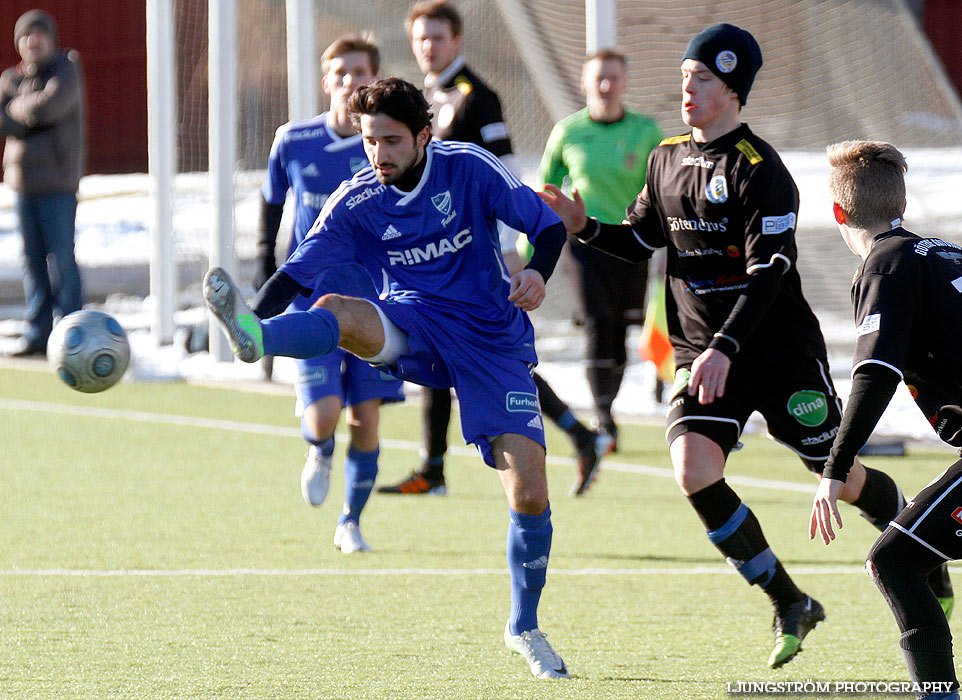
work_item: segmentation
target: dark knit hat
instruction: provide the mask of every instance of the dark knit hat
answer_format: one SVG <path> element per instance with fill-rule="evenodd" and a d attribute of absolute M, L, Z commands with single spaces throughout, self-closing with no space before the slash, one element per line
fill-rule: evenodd
<path fill-rule="evenodd" d="M 737 94 L 741 104 L 745 104 L 755 76 L 762 65 L 762 57 L 760 48 L 756 40 L 749 32 L 731 24 L 723 23 L 711 26 L 693 37 L 687 47 L 683 59 L 692 59 L 702 62 Z"/>
<path fill-rule="evenodd" d="M 57 32 L 56 23 L 52 16 L 42 10 L 34 9 L 26 12 L 19 17 L 15 23 L 14 40 L 16 46 L 22 37 L 27 35 L 33 27 L 39 27 L 48 33 L 56 43 L 57 37 Z"/>

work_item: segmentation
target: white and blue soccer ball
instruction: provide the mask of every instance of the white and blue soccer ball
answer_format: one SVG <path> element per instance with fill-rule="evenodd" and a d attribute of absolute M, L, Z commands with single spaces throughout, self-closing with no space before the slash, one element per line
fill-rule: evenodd
<path fill-rule="evenodd" d="M 130 356 L 130 347 L 126 333 L 115 318 L 104 312 L 93 310 L 80 310 L 64 317 L 54 328 L 48 339 L 47 356 L 50 366 L 63 382 L 73 389 L 86 393 L 94 393 L 104 391 L 119 381 L 128 367 Z"/>

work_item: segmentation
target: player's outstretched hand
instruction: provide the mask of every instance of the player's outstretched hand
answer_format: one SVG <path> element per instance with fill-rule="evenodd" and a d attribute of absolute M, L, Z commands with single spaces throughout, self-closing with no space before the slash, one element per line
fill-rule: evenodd
<path fill-rule="evenodd" d="M 810 539 L 814 539 L 817 533 L 821 535 L 824 544 L 828 545 L 835 537 L 831 522 L 833 518 L 838 528 L 842 529 L 842 522 L 837 505 L 838 496 L 843 486 L 843 481 L 827 478 L 822 478 L 819 483 L 814 500 L 810 517 L 809 532 Z"/>
<path fill-rule="evenodd" d="M 726 382 L 731 363 L 730 358 L 722 352 L 713 348 L 709 348 L 700 354 L 693 362 L 688 387 L 688 394 L 694 396 L 697 391 L 699 404 L 708 404 L 724 395 Z"/>
<path fill-rule="evenodd" d="M 545 281 L 539 272 L 533 269 L 526 268 L 511 276 L 510 284 L 510 292 L 507 300 L 514 302 L 515 306 L 525 311 L 532 311 L 538 308 L 545 298 Z"/>
<path fill-rule="evenodd" d="M 542 199 L 562 220 L 569 234 L 575 234 L 583 230 L 587 224 L 586 207 L 581 197 L 576 189 L 572 191 L 573 198 L 566 197 L 559 188 L 552 184 L 544 184 L 544 191 L 538 193 Z"/>

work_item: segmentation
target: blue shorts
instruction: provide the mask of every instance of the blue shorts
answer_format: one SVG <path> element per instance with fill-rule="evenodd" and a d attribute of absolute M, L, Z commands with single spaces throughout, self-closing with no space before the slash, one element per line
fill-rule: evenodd
<path fill-rule="evenodd" d="M 500 435 L 511 433 L 523 435 L 545 447 L 544 427 L 537 391 L 532 376 L 535 363 L 509 355 L 495 356 L 488 350 L 483 351 L 451 330 L 452 319 L 433 318 L 422 306 L 378 300 L 374 302 L 392 322 L 407 334 L 408 352 L 400 356 L 395 366 L 385 366 L 386 370 L 399 379 L 434 388 L 454 387 L 459 401 L 462 433 L 465 442 L 475 444 L 486 464 L 495 467 L 490 440 Z"/>
<path fill-rule="evenodd" d="M 338 349 L 329 354 L 305 360 L 296 360 L 297 374 L 295 389 L 297 398 L 296 415 L 302 415 L 306 407 L 327 396 L 337 396 L 345 407 L 373 399 L 379 399 L 384 403 L 404 401 L 403 382 L 379 369 L 342 350 Z"/>

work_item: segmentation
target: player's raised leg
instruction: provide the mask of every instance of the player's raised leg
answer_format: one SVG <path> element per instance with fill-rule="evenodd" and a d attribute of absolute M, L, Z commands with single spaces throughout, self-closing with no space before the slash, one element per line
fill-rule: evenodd
<path fill-rule="evenodd" d="M 492 453 L 509 505 L 509 522 L 507 542 L 507 556 L 511 582 L 511 612 L 503 635 L 507 647 L 525 658 L 533 675 L 543 679 L 565 678 L 569 676 L 565 664 L 538 627 L 537 611 L 549 561 L 552 533 L 545 466 L 545 452 L 542 446 L 526 436 L 505 433 L 491 441 Z"/>
<path fill-rule="evenodd" d="M 801 649 L 801 641 L 825 616 L 821 605 L 798 589 L 769 546 L 756 517 L 724 480 L 725 453 L 718 444 L 704 435 L 688 432 L 677 436 L 671 443 L 670 449 L 676 480 L 705 526 L 708 538 L 750 585 L 759 585 L 769 597 L 775 609 L 775 646 L 768 661 L 769 667 L 776 668 L 790 661 Z"/>
<path fill-rule="evenodd" d="M 261 321 L 246 302 L 229 275 L 222 268 L 213 268 L 207 273 L 204 283 L 205 301 L 229 339 L 234 354 L 245 362 L 255 362 L 265 354 L 305 359 L 329 353 L 339 346 L 360 357 L 374 357 L 383 349 L 385 337 L 380 317 L 372 303 L 363 299 L 332 294 L 324 295 L 309 311 L 288 313 Z"/>

